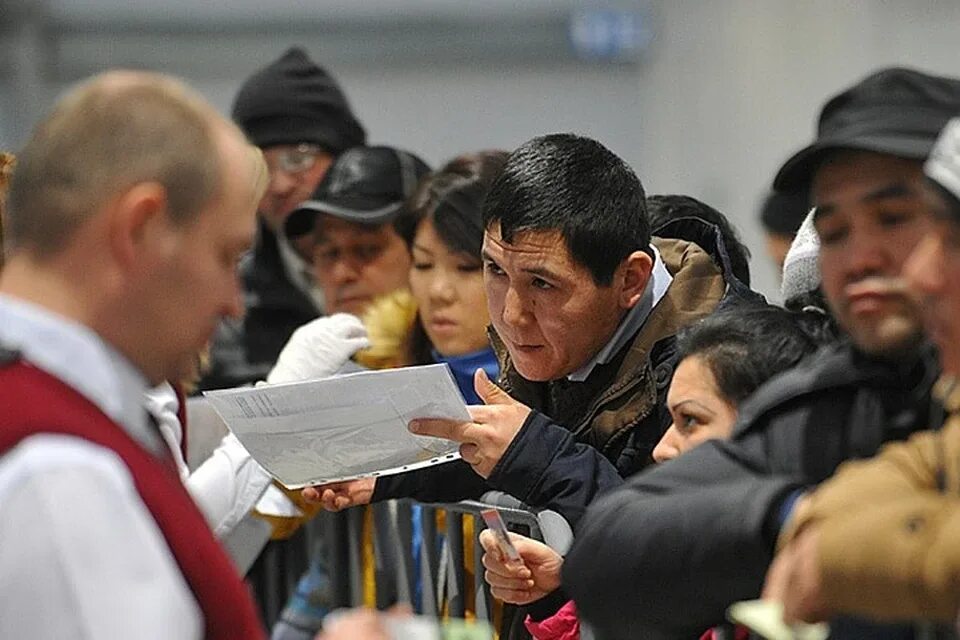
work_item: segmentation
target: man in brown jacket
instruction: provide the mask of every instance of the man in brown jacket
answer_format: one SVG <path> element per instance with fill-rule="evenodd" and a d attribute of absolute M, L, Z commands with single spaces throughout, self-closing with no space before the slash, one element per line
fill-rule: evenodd
<path fill-rule="evenodd" d="M 478 394 L 488 406 L 472 408 L 472 422 L 421 420 L 410 426 L 413 432 L 461 441 L 462 461 L 399 475 L 324 487 L 323 493 L 310 489 L 308 499 L 322 500 L 330 508 L 342 508 L 366 499 L 379 500 L 404 496 L 436 503 L 476 497 L 489 488 L 504 491 L 532 506 L 554 509 L 575 526 L 593 498 L 652 462 L 651 452 L 671 421 L 664 402 L 675 362 L 674 337 L 678 330 L 725 306 L 762 301 L 733 275 L 725 245 L 716 227 L 688 218 L 669 225 L 669 237 L 652 238 L 642 183 L 629 166 L 599 142 L 571 134 L 554 134 L 529 140 L 511 154 L 484 202 L 484 281 L 492 327 L 489 333 L 500 363 L 500 389 L 484 377 L 477 377 Z"/>
<path fill-rule="evenodd" d="M 930 204 L 934 223 L 905 266 L 904 275 L 912 291 L 923 301 L 925 327 L 939 348 L 943 374 L 934 391 L 948 414 L 942 430 L 919 433 L 908 441 L 888 446 L 874 460 L 849 463 L 840 468 L 836 476 L 802 500 L 780 540 L 780 551 L 768 574 L 765 597 L 783 602 L 786 620 L 820 621 L 844 613 L 886 621 L 929 620 L 954 624 L 960 603 L 960 556 L 956 542 L 960 533 L 960 344 L 960 263 L 960 121 L 955 119 L 946 127 L 924 170 L 930 181 Z"/>

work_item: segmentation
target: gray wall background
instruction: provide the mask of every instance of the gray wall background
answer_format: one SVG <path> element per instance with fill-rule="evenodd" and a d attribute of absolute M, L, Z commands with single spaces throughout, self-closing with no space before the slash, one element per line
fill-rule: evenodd
<path fill-rule="evenodd" d="M 817 111 L 827 96 L 881 65 L 906 65 L 959 76 L 960 3 L 950 0 L 670 0 L 604 3 L 569 0 L 487 0 L 468 3 L 456 0 L 359 0 L 345 1 L 241 0 L 202 4 L 185 0 L 0 0 L 0 148 L 17 149 L 32 124 L 63 88 L 89 73 L 114 66 L 153 68 L 183 76 L 225 112 L 242 78 L 298 42 L 338 77 L 374 142 L 413 149 L 435 164 L 463 150 L 515 146 L 534 135 L 556 131 L 574 131 L 599 139 L 635 166 L 649 193 L 686 193 L 702 199 L 730 215 L 755 255 L 752 264 L 756 287 L 775 298 L 778 279 L 765 257 L 755 210 L 779 163 L 811 137 Z M 566 30 L 572 10 L 612 8 L 636 12 L 652 39 L 638 38 L 643 47 L 619 60 L 583 61 L 571 54 Z"/>

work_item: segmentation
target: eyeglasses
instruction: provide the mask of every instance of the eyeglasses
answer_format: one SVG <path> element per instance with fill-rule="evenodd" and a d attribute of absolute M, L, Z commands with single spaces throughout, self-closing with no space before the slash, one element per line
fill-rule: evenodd
<path fill-rule="evenodd" d="M 269 151 L 265 152 L 264 156 L 270 173 L 282 172 L 288 174 L 297 174 L 309 170 L 315 165 L 318 155 L 323 151 L 317 145 L 302 143 L 291 148 L 287 148 L 273 152 Z"/>

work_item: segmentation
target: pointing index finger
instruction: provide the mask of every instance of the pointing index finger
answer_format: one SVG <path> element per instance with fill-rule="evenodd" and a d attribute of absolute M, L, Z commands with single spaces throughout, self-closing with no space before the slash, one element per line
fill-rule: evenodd
<path fill-rule="evenodd" d="M 453 420 L 439 419 L 430 419 L 424 418 L 414 420 L 409 423 L 408 428 L 413 434 L 430 436 L 452 440 L 458 442 L 468 442 L 467 435 L 473 423 Z"/>

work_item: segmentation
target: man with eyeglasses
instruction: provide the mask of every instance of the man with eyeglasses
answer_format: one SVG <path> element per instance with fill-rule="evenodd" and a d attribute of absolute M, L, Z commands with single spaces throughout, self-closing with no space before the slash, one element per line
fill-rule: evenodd
<path fill-rule="evenodd" d="M 234 387 L 264 379 L 294 330 L 327 311 L 322 292 L 312 276 L 312 243 L 309 236 L 291 240 L 283 232 L 283 226 L 293 209 L 310 198 L 338 156 L 345 150 L 365 143 L 366 135 L 337 82 L 322 68 L 315 64 L 302 49 L 294 47 L 247 79 L 236 96 L 231 116 L 253 143 L 262 149 L 269 169 L 269 186 L 258 208 L 259 227 L 256 245 L 240 266 L 244 289 L 246 314 L 242 319 L 222 322 L 212 346 L 210 371 L 200 383 L 200 389 Z"/>

